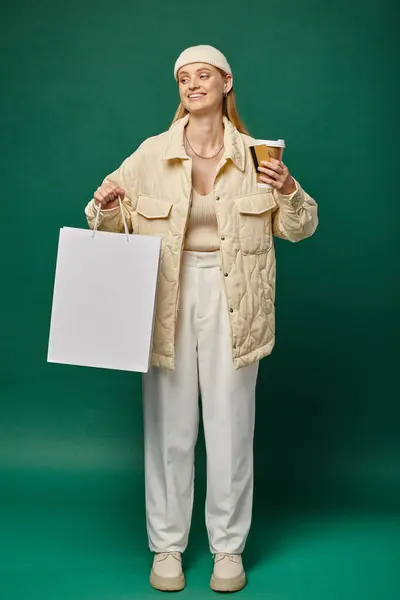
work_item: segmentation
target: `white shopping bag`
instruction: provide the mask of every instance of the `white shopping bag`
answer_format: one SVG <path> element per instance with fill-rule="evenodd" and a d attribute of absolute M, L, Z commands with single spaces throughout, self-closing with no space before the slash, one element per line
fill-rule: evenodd
<path fill-rule="evenodd" d="M 120 207 L 126 234 L 97 231 L 98 211 L 94 230 L 63 227 L 60 231 L 48 349 L 48 362 L 140 372 L 148 372 L 151 356 L 155 306 L 161 244 L 161 238 L 129 234 L 120 200 Z"/>

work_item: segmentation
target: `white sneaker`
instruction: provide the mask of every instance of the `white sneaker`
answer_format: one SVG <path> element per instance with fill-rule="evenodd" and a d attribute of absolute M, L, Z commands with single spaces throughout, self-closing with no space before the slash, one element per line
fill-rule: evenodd
<path fill-rule="evenodd" d="M 217 553 L 214 557 L 214 568 L 210 584 L 211 589 L 218 592 L 233 592 L 238 591 L 245 587 L 246 583 L 246 576 L 243 567 L 242 558 L 240 554 Z"/>
<path fill-rule="evenodd" d="M 150 583 L 153 588 L 162 591 L 181 591 L 185 586 L 185 578 L 182 569 L 182 557 L 180 552 L 165 552 L 156 554 L 154 558 L 153 565 L 150 576 Z"/>

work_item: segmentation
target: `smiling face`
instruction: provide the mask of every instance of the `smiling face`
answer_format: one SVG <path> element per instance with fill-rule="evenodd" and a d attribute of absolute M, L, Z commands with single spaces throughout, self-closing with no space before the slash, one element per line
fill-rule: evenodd
<path fill-rule="evenodd" d="M 179 70 L 178 77 L 179 92 L 182 105 L 191 113 L 202 114 L 209 114 L 218 111 L 222 105 L 223 97 L 224 92 L 228 93 L 232 86 L 232 76 L 224 74 L 218 69 L 206 63 L 195 63 L 186 65 Z"/>

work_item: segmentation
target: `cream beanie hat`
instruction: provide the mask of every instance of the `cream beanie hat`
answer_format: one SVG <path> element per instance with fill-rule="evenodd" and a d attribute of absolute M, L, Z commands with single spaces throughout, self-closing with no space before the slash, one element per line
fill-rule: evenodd
<path fill-rule="evenodd" d="M 212 46 L 206 45 L 200 45 L 187 48 L 182 52 L 175 63 L 174 72 L 175 79 L 177 80 L 177 75 L 180 68 L 188 64 L 197 63 L 199 62 L 209 64 L 220 69 L 226 73 L 232 75 L 231 69 L 224 55 L 217 49 Z"/>

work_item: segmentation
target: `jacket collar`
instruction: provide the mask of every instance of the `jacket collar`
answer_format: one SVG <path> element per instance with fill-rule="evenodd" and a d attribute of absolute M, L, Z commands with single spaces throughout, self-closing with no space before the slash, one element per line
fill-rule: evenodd
<path fill-rule="evenodd" d="M 230 159 L 241 171 L 245 171 L 245 145 L 239 132 L 227 117 L 223 115 L 224 131 L 224 152 L 223 159 L 227 160 Z M 182 159 L 182 160 L 189 159 L 184 146 L 184 129 L 188 122 L 190 115 L 188 114 L 173 124 L 169 130 L 169 134 L 163 160 Z"/>

